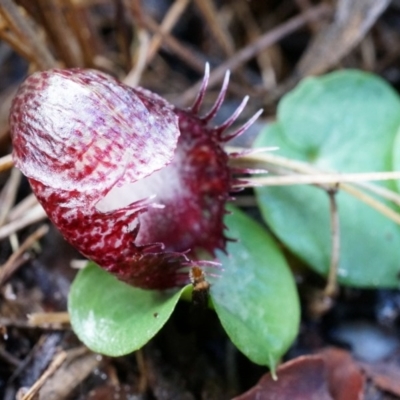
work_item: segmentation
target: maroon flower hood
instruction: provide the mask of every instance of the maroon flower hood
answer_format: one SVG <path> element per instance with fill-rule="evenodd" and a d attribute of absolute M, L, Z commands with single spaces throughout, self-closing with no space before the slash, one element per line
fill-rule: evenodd
<path fill-rule="evenodd" d="M 197 254 L 204 250 L 212 255 L 216 249 L 225 249 L 223 217 L 233 180 L 228 164 L 228 157 L 220 144 L 243 132 L 258 117 L 259 112 L 246 124 L 228 137 L 223 134 L 235 120 L 247 102 L 247 97 L 233 115 L 219 127 L 207 126 L 222 104 L 228 84 L 228 73 L 216 103 L 206 116 L 200 117 L 198 113 L 207 86 L 208 72 L 195 104 L 188 110 L 178 109 L 157 95 L 141 88 L 132 88 L 99 71 L 76 69 L 56 69 L 33 74 L 22 84 L 13 102 L 10 117 L 10 125 L 14 148 L 13 155 L 15 164 L 28 178 L 32 189 L 48 215 L 67 240 L 84 255 L 124 281 L 141 288 L 164 289 L 182 285 L 189 281 L 188 267 L 199 263 Z"/>

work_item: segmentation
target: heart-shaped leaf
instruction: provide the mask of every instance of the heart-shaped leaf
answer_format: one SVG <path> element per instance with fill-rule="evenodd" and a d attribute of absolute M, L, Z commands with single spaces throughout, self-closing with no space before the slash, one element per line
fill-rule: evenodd
<path fill-rule="evenodd" d="M 306 79 L 294 90 L 285 96 L 279 104 L 278 121 L 262 133 L 256 142 L 256 147 L 279 146 L 279 155 L 307 162 L 323 171 L 357 172 L 387 171 L 392 169 L 392 155 L 394 139 L 400 124 L 400 103 L 398 95 L 381 79 L 368 73 L 353 71 L 339 71 L 322 77 Z M 400 230 L 398 225 L 357 199 L 341 191 L 337 196 L 340 222 L 340 262 L 338 274 L 341 283 L 361 287 L 398 287 L 400 266 L 398 251 L 400 244 Z M 329 266 L 331 251 L 331 243 L 328 195 L 318 188 L 307 186 L 267 187 L 257 189 L 259 204 L 266 222 L 287 247 L 318 272 L 326 274 Z M 382 186 L 393 189 L 397 186 L 393 182 L 381 182 Z"/>
<path fill-rule="evenodd" d="M 273 371 L 278 361 L 297 335 L 300 315 L 298 297 L 293 277 L 281 252 L 269 234 L 260 226 L 250 218 L 236 209 L 230 208 L 233 213 L 227 216 L 225 220 L 230 236 L 239 240 L 228 244 L 226 254 L 219 252 L 217 257 L 222 264 L 221 276 L 212 280 L 210 294 L 216 311 L 224 328 L 234 344 L 248 357 L 254 362 L 263 365 L 268 365 Z"/>
<path fill-rule="evenodd" d="M 110 356 L 119 356 L 131 353 L 146 344 L 162 327 L 169 318 L 175 307 L 184 289 L 167 292 L 144 290 L 132 287 L 120 281 L 93 263 L 89 263 L 87 267 L 79 272 L 71 287 L 68 306 L 72 326 L 79 339 L 93 351 Z"/>

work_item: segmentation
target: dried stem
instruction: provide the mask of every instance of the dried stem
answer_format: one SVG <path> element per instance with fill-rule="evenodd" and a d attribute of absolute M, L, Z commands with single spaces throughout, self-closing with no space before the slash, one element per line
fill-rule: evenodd
<path fill-rule="evenodd" d="M 0 287 L 14 274 L 18 267 L 22 265 L 19 260 L 27 250 L 31 248 L 35 243 L 47 233 L 49 229 L 47 225 L 44 225 L 39 228 L 33 233 L 22 243 L 18 250 L 13 253 L 6 262 L 6 263 L 0 266 Z"/>
<path fill-rule="evenodd" d="M 135 356 L 139 371 L 139 382 L 138 387 L 139 393 L 145 393 L 148 387 L 148 372 L 142 348 L 140 349 L 135 352 Z"/>
<path fill-rule="evenodd" d="M 64 61 L 67 67 L 74 67 L 83 66 L 83 58 L 75 36 L 73 34 L 65 18 L 64 12 L 56 2 L 55 0 L 37 0 L 44 20 L 44 25 L 46 26 L 46 30 L 50 37 L 55 47 L 57 48 L 59 57 Z"/>
<path fill-rule="evenodd" d="M 277 84 L 277 75 L 275 71 L 274 58 L 279 58 L 276 48 L 272 47 L 266 49 L 256 56 L 264 85 L 263 85 L 266 90 L 270 90 L 275 88 Z M 232 5 L 236 9 L 235 14 L 246 30 L 248 41 L 251 42 L 255 41 L 262 34 L 262 30 L 258 27 L 258 22 L 254 17 L 248 3 L 244 2 L 233 2 Z M 279 64 L 277 63 L 277 68 Z"/>
<path fill-rule="evenodd" d="M 398 224 L 400 224 L 400 214 L 396 212 L 391 208 L 360 190 L 350 185 L 342 184 L 339 187 L 346 192 L 361 201 L 368 205 L 372 208 L 379 212 Z"/>
<path fill-rule="evenodd" d="M 397 205 L 398 206 L 400 206 L 400 195 L 397 193 L 387 188 L 366 182 L 357 182 L 356 186 L 369 191 L 374 194 Z"/>
<path fill-rule="evenodd" d="M 190 48 L 181 43 L 178 39 L 175 38 L 171 35 L 164 33 L 163 35 L 161 29 L 157 23 L 151 17 L 147 15 L 143 15 L 142 19 L 144 26 L 152 32 L 162 34 L 163 42 L 168 48 L 196 71 L 203 75 L 204 70 L 204 66 L 206 57 L 201 55 L 197 52 L 195 52 Z"/>
<path fill-rule="evenodd" d="M 0 158 L 0 172 L 2 172 L 12 168 L 13 164 L 12 155 L 10 154 L 7 155 Z"/>
<path fill-rule="evenodd" d="M 165 35 L 171 31 L 182 14 L 185 10 L 190 1 L 191 0 L 175 0 L 175 1 L 170 8 L 166 14 L 159 28 L 159 31 L 154 35 L 150 44 L 149 49 L 147 55 L 147 63 L 150 63 L 153 58 L 154 57 L 163 41 Z"/>
<path fill-rule="evenodd" d="M 36 61 L 32 59 L 30 50 L 29 49 L 16 35 L 9 31 L 5 24 L 1 23 L 4 22 L 1 20 L 2 16 L 0 14 L 0 37 L 6 42 L 18 53 L 23 57 L 30 61 L 35 62 Z M 1 10 L 0 8 L 0 12 L 1 14 Z"/>
<path fill-rule="evenodd" d="M 35 195 L 33 194 L 29 194 L 29 195 L 24 198 L 24 199 L 14 206 L 8 215 L 7 218 L 8 221 L 14 221 L 20 218 L 25 214 L 31 209 L 32 209 L 39 204 L 37 199 Z"/>
<path fill-rule="evenodd" d="M 208 86 L 209 90 L 211 88 L 222 80 L 225 74 L 226 70 L 234 70 L 247 61 L 251 59 L 268 47 L 276 43 L 283 38 L 304 26 L 307 22 L 319 19 L 330 12 L 331 8 L 324 4 L 323 4 L 310 9 L 306 12 L 300 15 L 295 17 L 273 29 L 261 36 L 254 42 L 243 48 L 228 60 L 221 64 L 211 72 Z M 188 104 L 195 98 L 201 85 L 200 81 L 183 93 L 180 99 L 180 104 Z"/>
<path fill-rule="evenodd" d="M 46 328 L 50 327 L 59 329 L 70 324 L 70 317 L 68 312 L 36 312 L 38 313 L 28 314 L 28 322 L 30 327 L 35 327 Z"/>
<path fill-rule="evenodd" d="M 218 11 L 210 0 L 194 0 L 196 4 L 203 16 L 207 25 L 215 39 L 215 40 L 219 45 L 227 56 L 232 56 L 234 53 L 234 46 L 231 38 L 222 25 L 218 17 Z"/>
<path fill-rule="evenodd" d="M 330 207 L 331 236 L 331 257 L 328 278 L 326 286 L 324 291 L 324 295 L 331 298 L 335 296 L 337 292 L 337 278 L 339 262 L 340 252 L 340 233 L 339 216 L 336 198 L 337 190 L 331 190 L 327 192 L 329 197 Z"/>
<path fill-rule="evenodd" d="M 62 365 L 66 358 L 68 354 L 64 351 L 62 351 L 58 354 L 57 354 L 50 365 L 37 381 L 34 384 L 25 394 L 20 400 L 33 400 L 38 393 L 40 389 L 53 373 Z"/>
<path fill-rule="evenodd" d="M 278 173 L 283 175 L 292 174 L 291 176 L 260 178 L 249 178 L 253 181 L 253 187 L 257 181 L 258 186 L 262 186 L 262 181 L 272 184 L 274 179 L 276 185 L 280 185 L 297 184 L 293 182 L 301 178 L 301 184 L 311 184 L 319 186 L 326 190 L 334 189 L 338 188 L 344 191 L 373 208 L 395 222 L 400 224 L 400 214 L 396 212 L 385 204 L 368 195 L 354 186 L 358 186 L 364 189 L 370 190 L 375 194 L 383 196 L 385 200 L 390 200 L 394 197 L 398 202 L 400 200 L 399 195 L 387 189 L 382 190 L 379 186 L 364 183 L 366 181 L 371 180 L 400 179 L 400 172 L 380 172 L 353 174 L 324 173 L 307 163 L 279 156 L 269 153 L 260 153 L 246 154 L 245 149 L 231 148 L 227 147 L 227 150 L 231 153 L 240 155 L 232 159 L 233 166 L 241 167 L 245 166 L 253 168 L 260 168 Z M 345 181 L 354 183 L 352 184 L 344 183 Z M 293 173 L 299 173 L 302 175 L 294 175 Z M 269 181 L 264 181 L 267 179 L 272 179 Z"/>
<path fill-rule="evenodd" d="M 5 238 L 21 229 L 22 229 L 32 224 L 41 220 L 45 219 L 47 216 L 42 207 L 38 204 L 30 210 L 20 218 L 7 224 L 0 228 L 0 240 Z"/>
<path fill-rule="evenodd" d="M 73 0 L 62 0 L 64 8 L 63 13 L 67 21 L 70 28 L 74 33 L 76 38 L 79 43 L 84 61 L 86 67 L 95 67 L 95 56 L 101 52 L 102 44 L 100 39 L 84 5 L 78 4 Z"/>
<path fill-rule="evenodd" d="M 357 182 L 376 181 L 395 180 L 400 179 L 400 171 L 389 171 L 385 172 L 376 172 L 354 173 L 324 173 L 309 175 L 304 175 L 294 174 L 289 176 L 271 177 L 260 177 L 248 178 L 245 183 L 238 185 L 242 187 L 273 186 L 306 185 L 312 185 L 316 184 L 320 185 L 350 182 L 356 183 Z"/>
<path fill-rule="evenodd" d="M 127 75 L 124 79 L 124 83 L 134 88 L 139 82 L 141 78 L 143 72 L 146 66 L 146 60 L 148 52 L 149 44 L 149 36 L 147 31 L 143 28 L 139 28 L 138 32 L 139 44 L 139 50 L 137 59 L 134 67 Z"/>
<path fill-rule="evenodd" d="M 29 49 L 29 60 L 35 63 L 38 68 L 43 69 L 48 69 L 53 67 L 56 65 L 56 61 L 33 27 L 32 22 L 26 15 L 23 15 L 19 7 L 11 0 L 0 0 L 0 13 L 8 23 L 9 28 L 22 45 L 15 43 L 17 46 L 16 51 L 25 47 Z"/>
<path fill-rule="evenodd" d="M 14 204 L 16 196 L 17 191 L 21 180 L 21 175 L 20 171 L 14 168 L 11 172 L 11 175 L 4 187 L 0 195 L 0 227 L 4 223 L 11 208 Z"/>

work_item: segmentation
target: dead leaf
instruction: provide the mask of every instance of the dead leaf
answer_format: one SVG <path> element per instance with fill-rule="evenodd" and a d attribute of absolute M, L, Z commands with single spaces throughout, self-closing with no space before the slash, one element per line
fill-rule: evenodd
<path fill-rule="evenodd" d="M 271 374 L 267 374 L 262 377 L 258 384 L 244 394 L 233 400 L 315 400 L 364 400 L 363 394 L 365 379 L 356 363 L 349 352 L 341 349 L 329 348 L 322 351 L 317 355 L 310 355 L 299 357 L 280 366 L 277 371 L 278 380 L 274 381 Z"/>
<path fill-rule="evenodd" d="M 374 384 L 376 386 L 380 389 L 391 393 L 397 396 L 400 396 L 400 356 L 398 353 L 389 359 L 384 361 L 372 363 L 365 363 L 367 362 L 360 363 L 361 367 L 364 371 L 368 378 L 370 378 Z"/>
<path fill-rule="evenodd" d="M 323 358 L 327 369 L 330 392 L 335 400 L 361 400 L 363 397 L 363 392 L 365 381 L 365 379 L 361 372 L 359 367 L 354 360 L 349 352 L 334 347 L 323 350 L 320 354 Z"/>
<path fill-rule="evenodd" d="M 270 373 L 263 376 L 256 386 L 255 386 L 247 392 L 235 398 L 234 400 L 305 400 L 334 400 L 329 391 L 326 378 L 327 374 L 325 363 L 323 358 L 317 354 L 310 356 L 302 356 L 288 362 L 280 366 L 277 371 L 278 380 L 274 381 Z"/>

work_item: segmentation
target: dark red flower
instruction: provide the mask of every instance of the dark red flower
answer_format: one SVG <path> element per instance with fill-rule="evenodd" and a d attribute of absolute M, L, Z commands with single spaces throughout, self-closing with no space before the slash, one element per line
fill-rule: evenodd
<path fill-rule="evenodd" d="M 228 73 L 216 103 L 206 116 L 198 115 L 208 82 L 208 71 L 197 99 L 191 109 L 183 110 L 175 107 L 157 95 L 141 88 L 132 88 L 99 71 L 76 69 L 56 69 L 33 74 L 22 84 L 13 102 L 10 117 L 10 125 L 14 147 L 13 156 L 15 164 L 28 178 L 33 190 L 49 217 L 68 241 L 83 254 L 124 281 L 143 288 L 162 289 L 178 286 L 188 282 L 187 266 L 195 260 L 200 249 L 212 254 L 217 249 L 224 249 L 226 242 L 223 223 L 224 209 L 233 181 L 226 154 L 220 144 L 244 131 L 258 117 L 259 112 L 246 124 L 229 136 L 223 136 L 247 103 L 247 97 L 232 116 L 221 126 L 211 128 L 208 124 L 218 111 L 224 99 L 229 78 Z"/>

